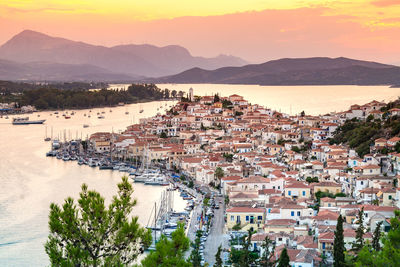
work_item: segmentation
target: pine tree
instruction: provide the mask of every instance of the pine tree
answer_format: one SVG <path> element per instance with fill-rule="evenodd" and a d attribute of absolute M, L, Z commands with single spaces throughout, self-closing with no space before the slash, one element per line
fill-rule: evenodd
<path fill-rule="evenodd" d="M 375 251 L 380 251 L 381 249 L 380 244 L 381 230 L 381 226 L 383 222 L 382 221 L 378 223 L 377 222 L 376 228 L 374 232 L 372 243 L 372 246 Z"/>
<path fill-rule="evenodd" d="M 344 265 L 345 259 L 344 251 L 345 251 L 344 243 L 343 228 L 343 219 L 341 215 L 340 214 L 337 221 L 336 232 L 335 230 L 334 249 L 334 267 L 340 267 Z"/>
<path fill-rule="evenodd" d="M 261 246 L 264 248 L 264 252 L 261 259 L 260 264 L 260 266 L 265 267 L 273 267 L 275 263 L 276 262 L 272 260 L 273 258 L 274 253 L 275 249 L 275 245 L 273 245 L 272 240 L 267 236 L 266 235 L 264 242 L 265 243 Z"/>
<path fill-rule="evenodd" d="M 278 261 L 277 267 L 290 267 L 290 261 L 287 251 L 286 246 L 282 251 L 280 257 Z"/>
<path fill-rule="evenodd" d="M 250 266 L 252 259 L 251 261 L 250 252 L 249 250 L 251 246 L 252 231 L 249 228 L 248 233 L 248 235 L 243 247 L 243 252 L 240 258 L 239 264 L 241 267 L 245 267 Z"/>
<path fill-rule="evenodd" d="M 214 267 L 222 267 L 223 262 L 222 261 L 221 254 L 222 250 L 222 246 L 220 245 L 218 248 L 218 250 L 215 256 L 216 263 L 215 263 Z"/>
<path fill-rule="evenodd" d="M 364 241 L 363 237 L 365 229 L 363 221 L 364 221 L 364 208 L 363 208 L 359 211 L 358 216 L 358 221 L 359 225 L 356 231 L 356 240 L 352 245 L 352 249 L 354 252 L 358 252 L 362 249 L 364 245 Z"/>

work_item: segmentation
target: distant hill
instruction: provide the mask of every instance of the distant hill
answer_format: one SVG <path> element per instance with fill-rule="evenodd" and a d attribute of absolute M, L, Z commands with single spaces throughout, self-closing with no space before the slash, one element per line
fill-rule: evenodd
<path fill-rule="evenodd" d="M 131 81 L 134 77 L 124 74 L 114 73 L 108 70 L 96 66 L 79 64 L 64 64 L 45 62 L 18 63 L 6 60 L 0 60 L 0 80 L 40 81 Z"/>
<path fill-rule="evenodd" d="M 225 67 L 214 70 L 206 70 L 199 68 L 193 68 L 175 75 L 158 78 L 152 81 L 167 83 L 209 83 L 242 84 L 279 85 L 384 85 L 400 84 L 400 67 L 373 62 L 357 60 L 342 57 L 338 58 L 316 57 L 315 58 L 283 59 L 275 60 L 260 64 L 253 64 L 240 67 Z"/>
<path fill-rule="evenodd" d="M 44 62 L 75 65 L 89 65 L 101 68 L 109 72 L 123 74 L 132 77 L 144 76 L 151 77 L 163 76 L 177 73 L 189 68 L 198 67 L 206 69 L 213 69 L 225 66 L 238 66 L 247 64 L 243 59 L 230 56 L 221 56 L 214 58 L 193 57 L 185 48 L 178 46 L 174 46 L 158 47 L 150 45 L 127 45 L 111 47 L 97 46 L 56 37 L 52 37 L 35 31 L 25 30 L 12 38 L 0 47 L 0 59 L 3 59 L 19 63 Z M 19 76 L 16 72 L 14 75 Z"/>

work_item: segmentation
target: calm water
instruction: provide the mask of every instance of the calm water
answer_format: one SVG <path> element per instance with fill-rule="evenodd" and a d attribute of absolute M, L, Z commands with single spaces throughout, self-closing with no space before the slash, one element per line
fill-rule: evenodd
<path fill-rule="evenodd" d="M 30 114 L 30 119 L 36 119 L 39 113 L 41 119 L 47 120 L 45 125 L 11 126 L 11 115 L 8 121 L 4 118 L 0 119 L 0 258 L 0 266 L 47 266 L 48 262 L 43 246 L 49 233 L 47 229 L 49 206 L 51 202 L 62 203 L 67 196 L 78 197 L 82 183 L 87 183 L 91 189 L 96 189 L 109 200 L 116 192 L 116 185 L 120 180 L 122 173 L 109 170 L 100 170 L 84 166 L 80 166 L 75 162 L 66 162 L 52 158 L 46 158 L 45 153 L 50 149 L 50 143 L 43 141 L 47 124 L 48 136 L 52 125 L 54 137 L 65 130 L 68 136 L 85 136 L 98 131 L 113 131 L 124 130 L 133 120 L 137 122 L 140 117 L 154 116 L 160 106 L 159 102 L 142 104 L 145 112 L 138 114 L 139 105 L 135 105 L 113 108 L 110 114 L 110 108 L 104 109 L 93 109 L 91 119 L 83 116 L 88 110 L 78 111 L 69 121 L 61 117 L 50 116 L 50 112 L 45 112 Z M 155 201 L 160 198 L 163 187 L 151 186 L 146 186 L 142 184 L 134 184 L 134 195 L 138 200 L 138 204 L 134 210 L 134 214 L 139 216 L 139 222 L 145 225 Z M 176 195 L 175 208 L 182 211 L 185 206 L 185 202 Z M 104 120 L 97 119 L 96 112 L 106 111 Z M 82 128 L 83 123 L 90 124 L 89 128 Z M 125 111 L 129 111 L 129 115 L 125 115 Z"/>
<path fill-rule="evenodd" d="M 373 100 L 384 101 L 395 100 L 400 94 L 400 88 L 390 88 L 387 86 L 269 86 L 247 85 L 202 84 L 157 84 L 161 88 L 166 88 L 185 91 L 188 92 L 189 88 L 192 87 L 195 95 L 211 95 L 218 93 L 223 96 L 227 96 L 233 94 L 238 94 L 243 96 L 251 103 L 256 104 L 260 104 L 279 111 L 292 114 L 298 114 L 303 110 L 308 114 L 315 115 L 324 114 L 333 111 L 344 111 L 348 109 L 352 103 L 363 104 Z"/>
<path fill-rule="evenodd" d="M 145 111 L 139 115 L 139 104 L 113 108 L 110 114 L 110 108 L 92 109 L 92 117 L 88 118 L 83 115 L 89 110 L 78 111 L 69 121 L 60 116 L 57 120 L 56 115 L 50 116 L 50 112 L 41 112 L 39 117 L 47 120 L 45 125 L 14 126 L 10 124 L 11 119 L 0 118 L 0 266 L 43 266 L 49 264 L 43 248 L 48 232 L 47 227 L 49 206 L 51 202 L 61 203 L 68 196 L 77 197 L 82 183 L 87 183 L 90 188 L 97 190 L 109 200 L 116 191 L 116 184 L 120 181 L 121 173 L 110 171 L 102 171 L 85 166 L 79 166 L 74 162 L 65 162 L 52 158 L 46 158 L 45 154 L 49 149 L 50 144 L 43 142 L 46 126 L 49 136 L 53 126 L 53 136 L 61 135 L 65 130 L 67 137 L 85 136 L 98 131 L 115 131 L 123 130 L 132 122 L 138 122 L 139 118 L 153 116 L 162 103 L 155 102 L 142 104 Z M 160 88 L 165 88 L 186 91 L 192 86 L 196 95 L 210 95 L 217 92 L 221 95 L 241 94 L 252 103 L 260 104 L 285 112 L 297 113 L 304 110 L 309 114 L 318 114 L 334 111 L 346 110 L 352 103 L 363 103 L 373 100 L 392 100 L 400 96 L 400 88 L 389 88 L 385 86 L 283 86 L 282 87 L 234 85 L 189 84 L 161 84 Z M 135 193 L 138 203 L 135 212 L 142 224 L 146 224 L 154 201 L 159 199 L 162 188 L 135 184 Z M 96 112 L 106 111 L 104 120 L 97 119 Z M 183 208 L 185 203 L 181 201 L 175 201 L 178 210 Z M 30 114 L 31 119 L 37 118 L 37 114 Z M 83 124 L 89 124 L 90 128 L 82 128 Z M 115 85 L 115 88 L 123 88 L 125 85 Z M 129 115 L 124 114 L 129 110 Z"/>

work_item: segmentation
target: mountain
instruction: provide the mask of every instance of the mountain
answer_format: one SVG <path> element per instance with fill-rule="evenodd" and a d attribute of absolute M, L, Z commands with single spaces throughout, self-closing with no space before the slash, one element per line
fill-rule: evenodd
<path fill-rule="evenodd" d="M 0 80 L 18 80 L 35 81 L 39 80 L 54 81 L 130 81 L 135 78 L 128 75 L 110 72 L 110 71 L 96 66 L 81 64 L 63 64 L 47 62 L 39 62 L 19 63 L 0 59 Z"/>
<path fill-rule="evenodd" d="M 338 58 L 316 57 L 314 58 L 304 58 L 290 59 L 288 58 L 270 61 L 260 64 L 253 64 L 240 67 L 225 67 L 213 70 L 207 70 L 199 68 L 193 68 L 175 75 L 158 78 L 152 81 L 167 83 L 210 83 L 243 84 L 278 85 L 345 85 L 349 84 L 362 85 L 400 84 L 400 67 L 373 62 L 357 60 L 342 57 Z"/>
<path fill-rule="evenodd" d="M 114 73 L 119 73 L 134 77 L 141 76 L 153 77 L 169 75 L 191 68 L 198 66 L 205 69 L 213 69 L 225 66 L 237 66 L 246 64 L 246 62 L 238 58 L 227 56 L 221 56 L 214 58 L 209 58 L 193 57 L 185 48 L 178 46 L 174 46 L 158 47 L 150 45 L 127 45 L 111 47 L 98 46 L 57 37 L 52 37 L 45 34 L 29 30 L 25 30 L 12 38 L 0 47 L 0 59 L 3 59 L 19 63 L 42 62 L 77 65 L 92 65 Z"/>

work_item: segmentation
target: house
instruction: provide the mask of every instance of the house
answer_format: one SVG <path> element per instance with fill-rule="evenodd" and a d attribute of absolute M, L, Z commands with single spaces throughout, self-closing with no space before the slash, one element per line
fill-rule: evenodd
<path fill-rule="evenodd" d="M 246 231 L 249 229 L 256 230 L 263 226 L 265 219 L 265 208 L 239 207 L 233 207 L 226 210 L 227 217 L 227 221 L 226 225 L 229 230 L 233 228 L 235 225 L 239 225 L 242 227 L 241 230 Z"/>
<path fill-rule="evenodd" d="M 310 198 L 310 187 L 304 183 L 300 182 L 293 182 L 285 186 L 285 197 L 294 199 L 299 198 Z"/>
<path fill-rule="evenodd" d="M 327 192 L 332 194 L 336 194 L 342 192 L 342 185 L 335 182 L 320 182 L 318 183 L 313 183 L 312 185 L 314 194 L 315 194 L 320 191 L 321 192 Z"/>

